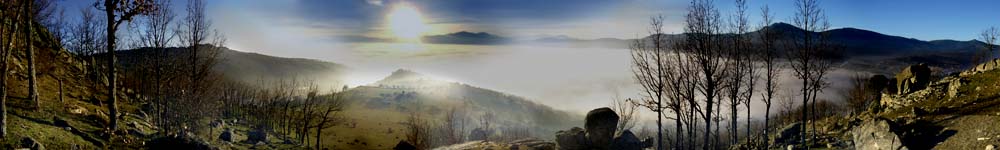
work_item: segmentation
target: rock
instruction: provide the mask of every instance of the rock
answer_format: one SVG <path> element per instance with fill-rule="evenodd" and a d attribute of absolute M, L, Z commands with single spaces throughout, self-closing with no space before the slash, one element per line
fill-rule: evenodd
<path fill-rule="evenodd" d="M 652 145 L 645 145 L 645 143 L 635 136 L 631 131 L 627 130 L 626 130 L 622 132 L 622 134 L 615 138 L 614 139 L 610 147 L 610 149 L 621 150 L 642 150 L 642 149 L 650 147 Z"/>
<path fill-rule="evenodd" d="M 21 141 L 21 147 L 27 148 L 33 150 L 45 150 L 44 146 L 41 143 L 34 139 L 30 137 L 23 137 Z"/>
<path fill-rule="evenodd" d="M 605 107 L 592 110 L 587 114 L 585 122 L 585 126 L 586 136 L 589 141 L 592 148 L 601 149 L 607 149 L 610 145 L 617 127 L 619 117 L 614 111 L 606 107 Z"/>
<path fill-rule="evenodd" d="M 588 145 L 588 141 L 586 137 L 586 132 L 582 129 L 578 127 L 574 127 L 569 130 L 561 131 L 556 132 L 556 141 L 561 150 L 580 150 L 587 149 Z"/>
<path fill-rule="evenodd" d="M 413 145 L 409 143 L 404 141 L 400 141 L 393 149 L 394 150 L 416 150 L 417 148 Z"/>
<path fill-rule="evenodd" d="M 906 94 L 923 89 L 930 83 L 930 74 L 931 72 L 929 68 L 926 64 L 917 64 L 904 68 L 901 72 L 896 75 L 896 86 L 898 90 L 897 94 Z"/>
<path fill-rule="evenodd" d="M 472 141 L 481 140 L 486 141 L 491 134 L 488 129 L 478 128 L 476 128 L 472 130 L 469 136 L 469 140 Z"/>
<path fill-rule="evenodd" d="M 1000 58 L 996 59 L 990 60 L 986 62 L 985 62 L 974 67 L 974 68 L 967 71 L 961 73 L 961 75 L 969 75 L 984 72 L 993 70 L 997 69 L 998 66 L 1000 66 Z"/>
<path fill-rule="evenodd" d="M 948 90 L 947 93 L 949 97 L 954 98 L 960 96 L 959 90 L 962 85 L 965 85 L 963 84 L 969 81 L 961 78 L 949 82 L 947 90 Z"/>
<path fill-rule="evenodd" d="M 529 139 L 524 139 L 518 140 L 508 143 L 508 149 L 515 150 L 555 150 L 556 148 L 556 144 L 554 143 L 532 138 L 527 138 Z"/>
<path fill-rule="evenodd" d="M 267 132 L 261 129 L 256 129 L 258 130 L 254 130 L 247 133 L 247 143 L 252 143 L 265 142 L 265 144 L 268 140 L 268 137 Z"/>
<path fill-rule="evenodd" d="M 866 85 L 870 89 L 875 91 L 875 93 L 880 93 L 889 89 L 888 87 L 892 86 L 889 81 L 889 80 L 886 76 L 882 75 L 874 75 L 868 79 Z"/>
<path fill-rule="evenodd" d="M 72 114 L 77 115 L 83 115 L 87 113 L 87 109 L 81 106 L 75 105 L 69 105 L 71 106 L 67 106 L 67 111 Z"/>
<path fill-rule="evenodd" d="M 929 112 L 921 108 L 917 107 L 912 107 L 911 112 L 914 116 L 918 117 L 923 116 L 929 113 Z"/>
<path fill-rule="evenodd" d="M 987 145 L 985 148 L 985 150 L 995 150 L 996 149 L 994 145 Z"/>
<path fill-rule="evenodd" d="M 58 127 L 71 127 L 69 123 L 65 120 L 59 117 L 54 117 L 53 120 L 53 125 L 57 126 Z"/>
<path fill-rule="evenodd" d="M 851 133 L 853 137 L 854 148 L 860 150 L 879 150 L 883 149 L 904 150 L 909 149 L 903 145 L 900 136 L 897 135 L 894 130 L 894 125 L 889 121 L 885 119 L 876 119 L 874 120 L 865 121 L 862 125 L 858 126 L 851 130 Z"/>
<path fill-rule="evenodd" d="M 226 129 L 220 134 L 219 139 L 226 142 L 231 142 L 233 141 L 232 130 L 230 129 Z"/>
<path fill-rule="evenodd" d="M 777 133 L 774 138 L 771 138 L 770 145 L 794 145 L 799 143 L 799 134 L 801 131 L 801 122 L 796 122 L 791 124 L 790 124 L 781 129 L 776 132 Z"/>

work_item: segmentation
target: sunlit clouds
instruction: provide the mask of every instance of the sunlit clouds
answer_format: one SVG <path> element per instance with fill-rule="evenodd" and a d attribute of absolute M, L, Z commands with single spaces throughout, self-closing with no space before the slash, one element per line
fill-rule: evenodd
<path fill-rule="evenodd" d="M 421 12 L 413 6 L 406 3 L 397 3 L 392 6 L 391 11 L 385 16 L 386 20 L 384 26 L 387 27 L 386 32 L 403 41 L 411 42 L 418 40 L 420 36 L 424 35 L 430 28 Z"/>

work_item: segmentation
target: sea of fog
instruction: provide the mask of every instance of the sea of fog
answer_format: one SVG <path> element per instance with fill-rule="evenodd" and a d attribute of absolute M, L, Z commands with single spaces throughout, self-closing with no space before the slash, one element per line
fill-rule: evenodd
<path fill-rule="evenodd" d="M 628 49 L 595 47 L 577 47 L 530 45 L 470 45 L 383 43 L 366 43 L 352 45 L 345 47 L 346 51 L 335 57 L 327 60 L 351 66 L 357 73 L 348 78 L 353 86 L 371 83 L 385 76 L 397 69 L 407 69 L 439 79 L 465 83 L 476 86 L 521 96 L 552 107 L 582 114 L 592 109 L 609 106 L 614 98 L 639 98 L 639 88 L 634 82 L 630 61 L 631 57 Z M 833 101 L 842 101 L 843 88 L 849 85 L 848 78 L 856 73 L 852 71 L 837 69 L 828 78 L 832 85 L 821 94 L 821 98 Z M 789 70 L 784 70 L 781 81 L 782 91 L 793 98 L 798 98 L 797 92 L 799 81 L 793 77 Z M 751 105 L 756 108 L 764 106 L 757 97 Z M 756 109 L 751 113 L 756 118 L 763 114 L 763 109 Z M 777 110 L 778 106 L 773 106 L 772 112 Z M 643 118 L 652 117 L 646 114 Z"/>

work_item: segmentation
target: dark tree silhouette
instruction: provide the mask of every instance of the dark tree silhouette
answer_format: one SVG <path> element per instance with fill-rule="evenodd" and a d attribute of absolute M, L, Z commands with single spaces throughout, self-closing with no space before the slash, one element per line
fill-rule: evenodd
<path fill-rule="evenodd" d="M 103 3 L 94 3 L 95 7 L 105 12 L 107 19 L 106 30 L 106 50 L 108 55 L 109 83 L 109 91 L 108 93 L 110 98 L 109 103 L 110 121 L 109 131 L 113 131 L 117 129 L 118 119 L 117 99 L 118 95 L 116 92 L 117 91 L 116 72 L 115 66 L 116 62 L 116 56 L 115 51 L 117 38 L 115 34 L 121 24 L 125 22 L 130 21 L 136 16 L 145 15 L 157 9 L 156 8 L 153 0 L 104 0 Z"/>
<path fill-rule="evenodd" d="M 780 64 L 777 62 L 781 54 L 776 44 L 777 40 L 781 34 L 779 31 L 767 26 L 773 23 L 773 17 L 768 6 L 761 7 L 761 27 L 758 34 L 760 41 L 758 47 L 759 61 L 763 64 L 764 82 L 764 89 L 761 100 L 765 106 L 764 129 L 763 135 L 762 135 L 764 143 L 763 148 L 769 148 L 770 119 L 770 112 L 773 100 L 778 92 L 779 86 L 778 81 L 780 78 Z"/>

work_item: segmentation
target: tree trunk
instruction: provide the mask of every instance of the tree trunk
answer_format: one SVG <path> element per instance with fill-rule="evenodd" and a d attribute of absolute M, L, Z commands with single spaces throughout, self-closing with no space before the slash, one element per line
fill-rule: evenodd
<path fill-rule="evenodd" d="M 34 27 L 29 22 L 26 27 L 25 45 L 27 49 L 27 53 L 29 84 L 29 97 L 34 103 L 35 107 L 35 111 L 41 110 L 41 108 L 38 95 L 36 75 L 34 59 L 34 40 L 33 35 L 34 37 L 33 31 Z"/>
<path fill-rule="evenodd" d="M 107 31 L 106 29 L 107 37 L 107 43 L 106 48 L 108 55 L 108 61 L 109 77 L 108 75 L 109 86 L 108 93 L 110 98 L 109 102 L 110 122 L 110 130 L 113 131 L 117 128 L 118 120 L 117 100 L 116 87 L 116 75 L 115 70 L 116 58 L 115 51 L 116 37 L 115 33 L 117 29 L 117 25 L 115 21 L 115 12 L 117 9 L 116 1 L 115 3 L 114 0 L 105 0 L 104 6 L 107 19 Z"/>

